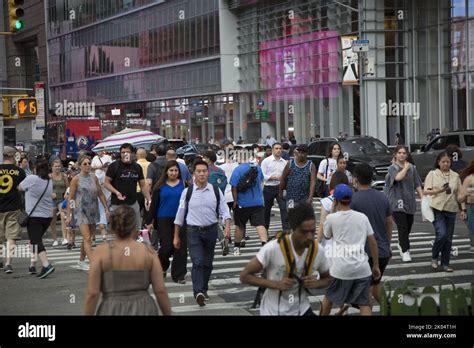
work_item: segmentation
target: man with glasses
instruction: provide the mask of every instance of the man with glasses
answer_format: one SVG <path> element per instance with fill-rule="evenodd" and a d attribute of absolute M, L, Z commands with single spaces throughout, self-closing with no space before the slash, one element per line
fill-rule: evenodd
<path fill-rule="evenodd" d="M 141 221 L 140 210 L 138 202 L 137 183 L 138 183 L 145 197 L 145 208 L 148 212 L 151 200 L 150 193 L 146 185 L 142 169 L 138 164 L 132 161 L 132 150 L 133 148 L 131 144 L 125 143 L 120 148 L 120 159 L 112 163 L 107 170 L 104 187 L 112 193 L 111 203 L 112 203 L 111 211 L 114 211 L 119 205 L 129 205 L 135 210 L 137 227 L 141 228 Z"/>

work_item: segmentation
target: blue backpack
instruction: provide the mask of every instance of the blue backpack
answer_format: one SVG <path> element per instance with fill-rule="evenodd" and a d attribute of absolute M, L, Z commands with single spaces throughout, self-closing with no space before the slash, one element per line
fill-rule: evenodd
<path fill-rule="evenodd" d="M 224 195 L 228 183 L 226 175 L 223 173 L 215 170 L 211 170 L 210 173 L 208 180 L 209 183 L 218 187 L 222 192 Z"/>

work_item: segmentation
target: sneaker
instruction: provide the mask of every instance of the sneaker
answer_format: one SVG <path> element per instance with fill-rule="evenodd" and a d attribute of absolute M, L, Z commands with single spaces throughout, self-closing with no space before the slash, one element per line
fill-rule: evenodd
<path fill-rule="evenodd" d="M 225 256 L 229 254 L 229 240 L 225 238 L 221 243 L 222 249 L 222 255 Z"/>
<path fill-rule="evenodd" d="M 59 244 L 57 240 L 54 240 L 52 246 L 53 247 L 57 247 Z"/>
<path fill-rule="evenodd" d="M 402 252 L 402 248 L 398 243 L 397 246 L 400 254 L 400 258 L 401 256 L 403 259 L 403 254 L 405 253 Z"/>
<path fill-rule="evenodd" d="M 68 241 L 65 239 L 63 239 L 61 245 L 63 246 L 68 245 Z"/>
<path fill-rule="evenodd" d="M 29 269 L 29 274 L 34 275 L 32 274 L 37 274 L 37 272 L 36 267 L 32 266 L 30 266 Z"/>
<path fill-rule="evenodd" d="M 241 248 L 246 246 L 246 242 L 245 239 L 242 239 L 240 245 Z"/>
<path fill-rule="evenodd" d="M 412 260 L 411 256 L 410 255 L 409 251 L 408 251 L 402 254 L 402 261 L 405 262 L 411 262 Z"/>
<path fill-rule="evenodd" d="M 458 248 L 457 246 L 453 246 L 451 249 L 451 255 L 454 256 L 458 256 Z"/>
<path fill-rule="evenodd" d="M 234 247 L 234 256 L 239 256 L 241 255 L 240 248 L 236 247 Z"/>
<path fill-rule="evenodd" d="M 53 265 L 51 264 L 46 267 L 43 267 L 41 271 L 37 276 L 38 278 L 43 279 L 47 277 L 49 275 L 54 272 L 55 269 Z"/>
<path fill-rule="evenodd" d="M 81 248 L 77 246 L 76 246 L 75 242 L 74 244 L 73 242 L 72 247 L 74 249 Z"/>
<path fill-rule="evenodd" d="M 436 260 L 432 260 L 431 264 L 431 268 L 434 270 L 437 270 L 438 268 L 438 261 Z"/>
<path fill-rule="evenodd" d="M 186 284 L 186 283 L 185 279 L 179 279 L 175 281 L 177 284 L 181 284 L 182 285 Z"/>
<path fill-rule="evenodd" d="M 208 295 L 206 291 L 204 294 L 205 301 L 210 301 L 210 297 Z"/>
<path fill-rule="evenodd" d="M 89 269 L 89 264 L 88 264 L 84 261 L 79 261 L 77 265 L 79 269 L 83 270 L 84 271 L 89 271 L 90 267 Z"/>
<path fill-rule="evenodd" d="M 447 272 L 453 272 L 454 270 L 454 269 L 448 266 L 442 266 L 441 269 L 442 271 Z"/>
<path fill-rule="evenodd" d="M 13 269 L 11 265 L 5 265 L 4 268 L 4 272 L 7 274 L 9 274 L 13 273 Z"/>
<path fill-rule="evenodd" d="M 68 250 L 72 250 L 73 246 L 74 245 L 69 243 L 68 242 L 67 247 Z"/>
<path fill-rule="evenodd" d="M 250 240 L 250 237 L 247 235 L 245 235 L 244 239 L 246 240 Z"/>
<path fill-rule="evenodd" d="M 196 296 L 196 301 L 200 307 L 206 306 L 205 305 L 205 297 L 203 293 L 198 293 Z"/>

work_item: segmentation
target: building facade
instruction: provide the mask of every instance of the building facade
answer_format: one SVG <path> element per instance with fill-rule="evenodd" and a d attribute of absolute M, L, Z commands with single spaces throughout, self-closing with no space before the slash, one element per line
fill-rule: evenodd
<path fill-rule="evenodd" d="M 242 136 L 247 142 L 259 142 L 269 134 L 279 139 L 295 136 L 299 142 L 306 142 L 313 136 L 336 136 L 341 133 L 372 135 L 391 145 L 397 132 L 408 142 L 423 142 L 434 127 L 442 131 L 473 128 L 474 118 L 472 109 L 474 81 L 474 30 L 474 0 L 289 0 L 285 1 L 225 0 L 134 0 L 112 1 L 77 0 L 48 0 L 46 4 L 50 102 L 49 116 L 50 134 L 60 140 L 57 128 L 66 117 L 57 114 L 55 106 L 66 102 L 95 103 L 94 115 L 81 114 L 70 116 L 101 119 L 103 137 L 125 127 L 146 128 L 166 136 L 202 141 Z M 355 53 L 350 46 L 354 39 L 369 39 L 369 52 Z"/>
<path fill-rule="evenodd" d="M 0 96 L 15 98 L 15 96 L 35 96 L 35 85 L 40 82 L 45 83 L 47 79 L 47 62 L 44 5 L 43 1 L 37 0 L 30 0 L 23 5 L 24 15 L 23 20 L 26 27 L 13 35 L 0 35 Z M 4 144 L 12 146 L 18 145 L 27 151 L 31 149 L 33 155 L 44 150 L 44 111 L 43 104 L 45 99 L 41 97 L 41 116 L 42 120 L 29 118 L 22 119 L 14 118 L 4 118 L 4 132 L 5 137 Z M 9 32 L 8 1 L 3 1 L 0 10 L 0 31 Z"/>

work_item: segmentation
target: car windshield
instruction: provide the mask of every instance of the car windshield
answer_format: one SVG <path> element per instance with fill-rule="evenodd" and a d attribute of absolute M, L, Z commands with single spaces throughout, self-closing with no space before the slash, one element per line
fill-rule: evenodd
<path fill-rule="evenodd" d="M 376 139 L 352 139 L 354 140 L 349 140 L 341 142 L 342 152 L 347 153 L 351 155 L 390 155 L 391 153 L 388 147 L 380 141 Z"/>

